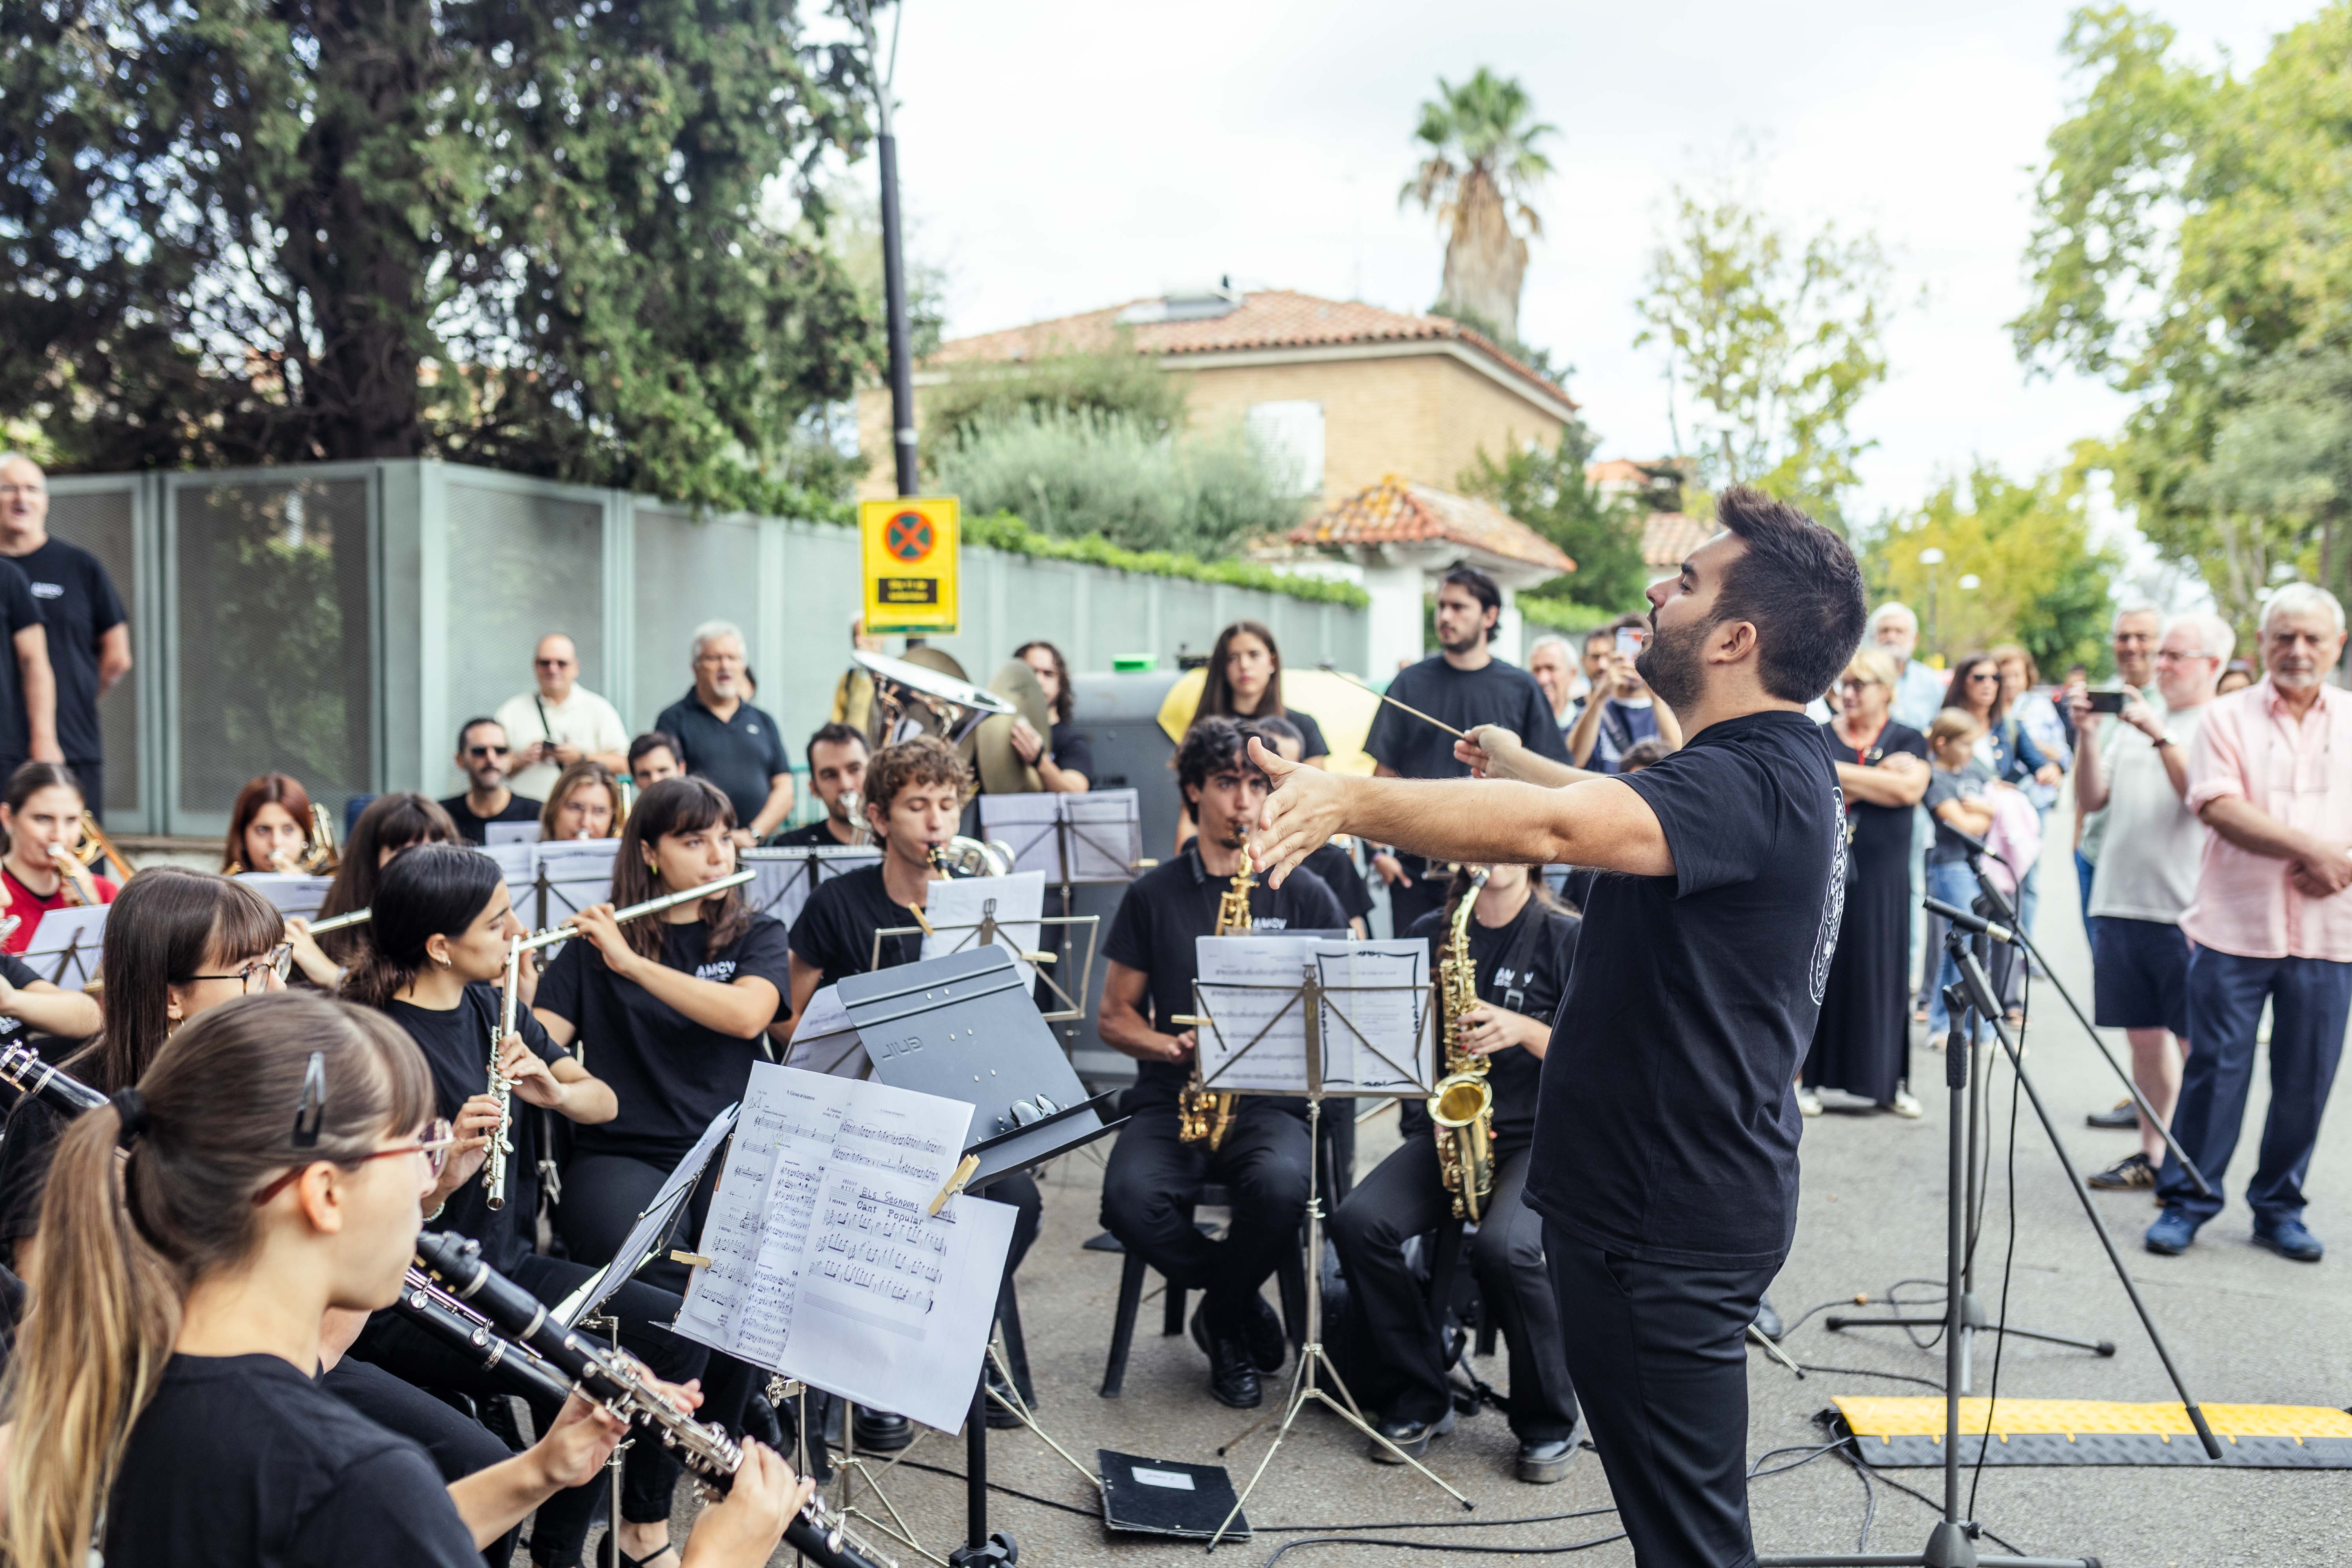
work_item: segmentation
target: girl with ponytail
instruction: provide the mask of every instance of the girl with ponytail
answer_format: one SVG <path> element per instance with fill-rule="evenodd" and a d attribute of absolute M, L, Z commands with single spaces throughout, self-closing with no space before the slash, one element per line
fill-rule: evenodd
<path fill-rule="evenodd" d="M 498 863 L 469 848 L 429 844 L 413 847 L 386 864 L 373 895 L 372 942 L 343 984 L 342 998 L 383 1013 L 416 1044 L 431 1073 L 436 1113 L 451 1120 L 468 1148 L 485 1140 L 499 1120 L 498 1101 L 486 1091 L 487 1044 L 502 1019 L 499 989 L 509 937 L 522 932 Z M 560 1301 L 593 1271 L 584 1266 L 534 1252 L 547 1128 L 543 1110 L 580 1125 L 609 1122 L 618 1108 L 612 1089 L 593 1077 L 523 1008 L 503 1045 L 501 1065 L 511 1089 L 510 1152 L 504 1207 L 489 1209 L 478 1158 L 446 1173 L 425 1201 L 439 1207 L 433 1226 L 481 1241 L 486 1262 L 551 1304 Z M 486 1397 L 508 1392 L 496 1376 L 394 1313 L 373 1316 L 351 1351 L 354 1357 L 414 1384 Z M 613 1298 L 625 1345 L 666 1382 L 685 1383 L 701 1374 L 709 1352 L 665 1329 L 683 1307 L 678 1295 L 632 1280 Z M 630 1447 L 624 1462 L 623 1550 L 650 1559 L 667 1544 L 671 1500 L 682 1468 L 672 1449 L 643 1440 Z M 542 1507 L 530 1536 L 532 1562 L 567 1568 L 578 1563 L 601 1487 L 590 1484 L 562 1494 Z M 534 1421 L 542 1426 L 557 1413 L 554 1402 L 534 1402 Z"/>

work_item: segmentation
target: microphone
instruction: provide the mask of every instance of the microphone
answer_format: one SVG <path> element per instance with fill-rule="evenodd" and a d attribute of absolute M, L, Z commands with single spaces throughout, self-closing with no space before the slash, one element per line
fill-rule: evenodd
<path fill-rule="evenodd" d="M 1934 898 L 1923 898 L 1922 904 L 1926 910 L 1946 921 L 1958 929 L 1986 936 L 1994 941 L 2021 946 L 2021 935 L 2010 928 L 1990 921 L 1971 910 L 1956 907 Z"/>

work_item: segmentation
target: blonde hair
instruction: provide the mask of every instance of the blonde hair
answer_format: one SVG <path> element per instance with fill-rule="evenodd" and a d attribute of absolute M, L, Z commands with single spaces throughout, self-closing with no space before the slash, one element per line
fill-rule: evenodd
<path fill-rule="evenodd" d="M 593 784 L 604 787 L 613 808 L 613 821 L 606 837 L 619 838 L 625 824 L 626 806 L 614 774 L 604 763 L 584 757 L 563 770 L 542 805 L 539 821 L 542 840 L 551 840 L 556 837 L 561 810 L 572 793 L 583 785 Z"/>
<path fill-rule="evenodd" d="M 1929 727 L 1927 738 L 1932 745 L 1938 746 L 1960 738 L 1972 738 L 1981 728 L 1977 719 L 1965 710 L 1948 707 L 1938 712 Z"/>
<path fill-rule="evenodd" d="M 1864 647 L 1856 652 L 1845 668 L 1842 679 L 1857 680 L 1884 687 L 1892 691 L 1899 682 L 1901 672 L 1900 664 L 1891 653 L 1874 647 Z"/>

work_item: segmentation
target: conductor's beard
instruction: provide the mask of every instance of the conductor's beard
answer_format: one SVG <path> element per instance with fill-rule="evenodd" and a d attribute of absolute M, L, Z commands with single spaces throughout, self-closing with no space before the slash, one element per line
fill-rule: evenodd
<path fill-rule="evenodd" d="M 1658 627 L 1654 626 L 1635 660 L 1635 669 L 1658 700 L 1679 715 L 1691 711 L 1699 695 L 1702 677 L 1702 647 L 1711 628 L 1706 624 L 1672 630 Z"/>

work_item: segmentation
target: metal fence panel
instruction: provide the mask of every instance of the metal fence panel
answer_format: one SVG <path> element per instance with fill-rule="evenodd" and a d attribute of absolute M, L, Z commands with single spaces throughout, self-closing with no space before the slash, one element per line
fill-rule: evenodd
<path fill-rule="evenodd" d="M 373 550 L 371 531 L 373 473 L 290 469 L 211 480 L 194 476 L 169 485 L 166 526 L 175 579 L 173 626 L 177 679 L 173 708 L 176 767 L 171 827 L 179 833 L 225 832 L 228 807 L 244 782 L 261 772 L 283 771 L 303 781 L 312 798 L 338 812 L 351 795 L 376 788 Z"/>
<path fill-rule="evenodd" d="M 507 698 L 533 689 L 532 655 L 540 637 L 558 631 L 572 637 L 579 653 L 579 682 L 612 700 L 614 674 L 604 659 L 603 532 L 606 506 L 601 495 L 567 487 L 545 486 L 452 466 L 446 482 L 449 624 L 453 645 L 447 653 L 448 711 L 456 721 L 493 712 Z M 455 728 L 436 752 L 428 742 L 427 761 L 454 752 Z"/>
<path fill-rule="evenodd" d="M 772 708 L 784 705 L 790 689 L 789 671 L 760 646 L 758 635 L 760 523 L 750 517 L 698 518 L 685 510 L 639 500 L 635 502 L 633 595 L 635 657 L 629 689 L 614 696 L 634 732 L 651 729 L 656 715 L 691 686 L 690 643 L 694 628 L 712 620 L 729 621 L 743 630 L 754 673 L 761 677 L 760 705 Z"/>
<path fill-rule="evenodd" d="M 104 567 L 136 628 L 140 593 L 145 587 L 139 541 L 140 480 L 126 475 L 52 480 L 48 530 L 53 536 L 92 552 Z M 121 681 L 99 702 L 99 715 L 106 769 L 102 811 L 117 830 L 142 831 L 149 826 L 142 785 L 143 752 L 139 681 L 136 676 Z"/>

